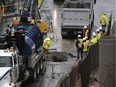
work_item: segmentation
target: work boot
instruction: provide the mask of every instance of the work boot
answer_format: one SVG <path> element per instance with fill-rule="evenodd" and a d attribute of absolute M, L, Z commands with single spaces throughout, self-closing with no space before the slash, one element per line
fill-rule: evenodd
<path fill-rule="evenodd" d="M 49 61 L 50 60 L 48 56 L 44 56 L 43 59 L 43 61 Z"/>

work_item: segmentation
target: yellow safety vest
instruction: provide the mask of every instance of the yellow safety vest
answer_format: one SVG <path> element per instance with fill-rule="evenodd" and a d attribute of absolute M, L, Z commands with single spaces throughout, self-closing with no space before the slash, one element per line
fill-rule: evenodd
<path fill-rule="evenodd" d="M 93 37 L 93 39 L 91 41 L 92 44 L 96 44 L 97 42 L 97 37 Z"/>
<path fill-rule="evenodd" d="M 106 15 L 102 15 L 100 19 L 100 24 L 102 25 L 106 25 L 107 23 L 107 19 Z"/>
<path fill-rule="evenodd" d="M 88 40 L 86 40 L 87 45 L 89 46 L 90 45 L 90 41 Z"/>
<path fill-rule="evenodd" d="M 101 37 L 101 33 L 98 33 L 97 36 L 98 41 Z"/>
<path fill-rule="evenodd" d="M 82 48 L 80 47 L 82 47 L 83 41 L 82 39 L 78 39 L 79 41 L 78 47 Z"/>
<path fill-rule="evenodd" d="M 51 42 L 50 38 L 46 38 L 43 43 L 43 47 L 44 49 L 48 49 L 51 43 Z"/>
<path fill-rule="evenodd" d="M 83 52 L 87 52 L 88 48 L 87 42 L 83 42 L 84 48 L 83 47 Z"/>
<path fill-rule="evenodd" d="M 92 34 L 91 39 L 93 39 L 94 38 Z"/>

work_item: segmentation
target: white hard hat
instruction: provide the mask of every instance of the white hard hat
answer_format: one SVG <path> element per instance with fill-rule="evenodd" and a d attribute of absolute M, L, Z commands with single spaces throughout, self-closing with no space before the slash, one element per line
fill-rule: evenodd
<path fill-rule="evenodd" d="M 85 37 L 86 41 L 88 38 L 89 37 Z"/>
<path fill-rule="evenodd" d="M 84 36 L 83 41 L 86 41 L 86 38 Z"/>
<path fill-rule="evenodd" d="M 102 27 L 97 28 L 100 30 L 102 30 Z"/>
<path fill-rule="evenodd" d="M 82 35 L 78 35 L 78 38 L 82 37 L 80 36 Z"/>
<path fill-rule="evenodd" d="M 97 29 L 96 32 L 99 32 L 100 30 L 101 29 Z"/>
<path fill-rule="evenodd" d="M 94 32 L 91 34 L 94 36 L 96 36 L 96 33 Z"/>
<path fill-rule="evenodd" d="M 88 26 L 84 26 L 84 29 L 88 28 L 86 27 Z"/>

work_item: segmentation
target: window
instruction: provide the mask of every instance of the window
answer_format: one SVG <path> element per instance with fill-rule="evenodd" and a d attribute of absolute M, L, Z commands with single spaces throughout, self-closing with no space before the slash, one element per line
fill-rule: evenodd
<path fill-rule="evenodd" d="M 0 56 L 0 67 L 11 67 L 12 65 L 12 60 L 11 56 Z"/>

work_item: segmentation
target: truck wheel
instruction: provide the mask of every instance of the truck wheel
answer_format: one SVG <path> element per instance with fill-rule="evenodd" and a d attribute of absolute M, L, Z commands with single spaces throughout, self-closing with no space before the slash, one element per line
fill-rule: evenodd
<path fill-rule="evenodd" d="M 32 76 L 33 81 L 35 81 L 37 77 L 36 67 L 33 69 Z"/>
<path fill-rule="evenodd" d="M 43 60 L 41 59 L 39 63 L 40 71 L 42 70 L 43 66 Z"/>
<path fill-rule="evenodd" d="M 62 38 L 64 38 L 66 37 L 62 35 Z"/>
<path fill-rule="evenodd" d="M 36 66 L 36 70 L 37 76 L 39 75 L 40 71 L 39 61 Z"/>
<path fill-rule="evenodd" d="M 66 38 L 66 36 L 61 33 L 62 38 Z"/>
<path fill-rule="evenodd" d="M 61 34 L 62 38 L 65 38 L 63 34 L 63 29 L 61 29 Z"/>

